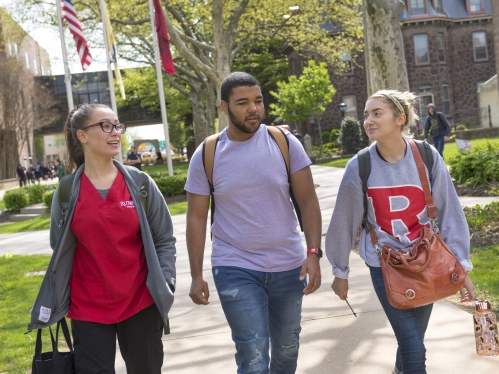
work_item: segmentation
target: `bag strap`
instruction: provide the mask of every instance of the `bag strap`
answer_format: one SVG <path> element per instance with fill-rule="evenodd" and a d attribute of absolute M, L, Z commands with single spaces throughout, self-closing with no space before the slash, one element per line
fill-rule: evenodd
<path fill-rule="evenodd" d="M 202 156 L 203 164 L 209 185 L 210 189 L 210 200 L 211 222 L 211 226 L 213 225 L 214 221 L 215 202 L 214 197 L 213 174 L 213 170 L 215 154 L 220 135 L 219 133 L 210 136 L 205 139 L 203 143 Z"/>
<path fill-rule="evenodd" d="M 369 230 L 368 213 L 368 206 L 367 191 L 368 187 L 367 183 L 371 170 L 371 165 L 370 158 L 369 147 L 365 147 L 365 148 L 358 152 L 357 156 L 359 169 L 359 175 L 361 179 L 362 185 L 363 197 L 364 213 L 362 225 L 361 227 L 367 231 Z"/>
<path fill-rule="evenodd" d="M 303 227 L 301 213 L 300 209 L 293 192 L 291 180 L 290 165 L 289 140 L 284 132 L 281 128 L 272 126 L 266 126 L 270 137 L 275 141 L 278 146 L 285 163 L 288 178 L 289 190 L 290 197 L 293 204 L 300 227 L 300 228 L 303 233 Z"/>
<path fill-rule="evenodd" d="M 422 157 L 423 161 L 427 168 L 430 182 L 430 189 L 431 191 L 432 177 L 432 172 L 434 164 L 434 162 L 433 153 L 429 144 L 423 141 L 414 141 L 419 149 L 419 151 Z"/>

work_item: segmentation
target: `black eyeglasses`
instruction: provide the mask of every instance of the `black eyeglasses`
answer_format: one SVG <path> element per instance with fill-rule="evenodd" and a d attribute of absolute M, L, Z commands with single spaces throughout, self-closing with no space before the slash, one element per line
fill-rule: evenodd
<path fill-rule="evenodd" d="M 92 127 L 96 126 L 100 126 L 103 132 L 108 133 L 112 133 L 114 127 L 118 133 L 123 134 L 125 133 L 126 129 L 126 125 L 121 123 L 115 124 L 112 123 L 107 121 L 102 121 L 95 124 L 90 125 L 82 128 L 82 130 Z"/>

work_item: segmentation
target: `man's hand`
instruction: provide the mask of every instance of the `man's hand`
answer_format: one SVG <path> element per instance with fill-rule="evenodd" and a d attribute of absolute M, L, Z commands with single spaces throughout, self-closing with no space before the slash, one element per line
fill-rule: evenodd
<path fill-rule="evenodd" d="M 344 279 L 336 277 L 335 277 L 331 287 L 336 295 L 338 295 L 341 300 L 345 300 L 347 297 L 348 290 L 349 288 L 348 283 L 348 279 Z"/>
<path fill-rule="evenodd" d="M 205 278 L 200 277 L 192 280 L 191 287 L 189 295 L 194 303 L 200 305 L 205 305 L 209 304 L 209 295 L 210 297 L 208 283 L 203 279 Z"/>
<path fill-rule="evenodd" d="M 319 260 L 320 258 L 315 254 L 309 254 L 305 260 L 302 265 L 302 269 L 300 275 L 300 280 L 304 280 L 307 273 L 309 276 L 309 280 L 307 285 L 303 291 L 306 296 L 316 291 L 320 287 L 321 283 L 321 274 Z"/>
<path fill-rule="evenodd" d="M 444 141 L 448 141 L 449 139 L 449 137 L 448 136 L 444 136 Z"/>
<path fill-rule="evenodd" d="M 474 291 L 474 286 L 470 278 L 468 273 L 467 273 L 463 287 L 460 289 L 461 301 L 462 302 L 473 301 L 475 300 Z"/>

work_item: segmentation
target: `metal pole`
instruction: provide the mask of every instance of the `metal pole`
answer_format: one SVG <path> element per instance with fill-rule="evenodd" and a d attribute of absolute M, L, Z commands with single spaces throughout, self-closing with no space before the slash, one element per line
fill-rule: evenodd
<path fill-rule="evenodd" d="M 166 109 L 164 93 L 163 79 L 162 75 L 161 64 L 159 53 L 158 37 L 157 37 L 155 24 L 154 9 L 153 5 L 152 0 L 148 0 L 150 13 L 153 41 L 154 50 L 158 83 L 159 94 L 161 111 L 165 137 L 165 141 L 167 162 L 168 172 L 169 176 L 173 176 L 173 171 L 171 155 L 170 142 Z"/>
<path fill-rule="evenodd" d="M 65 77 L 64 82 L 65 80 L 66 89 L 68 104 L 69 112 L 73 111 L 74 105 L 72 91 L 71 81 L 71 77 L 67 59 L 67 52 L 65 42 L 64 31 L 63 27 L 62 14 L 61 0 L 56 0 L 56 5 L 58 20 L 59 28 L 61 43 L 63 57 L 63 61 L 65 73 Z"/>
<path fill-rule="evenodd" d="M 114 86 L 114 82 L 113 75 L 109 53 L 110 49 L 109 46 L 108 36 L 106 27 L 105 16 L 105 7 L 104 0 L 100 0 L 100 10 L 101 14 L 103 31 L 104 35 L 104 40 L 106 57 L 108 70 L 108 77 L 110 96 L 111 106 L 116 115 L 118 115 Z M 123 159 L 121 147 L 120 143 L 119 152 L 119 162 L 122 163 Z"/>

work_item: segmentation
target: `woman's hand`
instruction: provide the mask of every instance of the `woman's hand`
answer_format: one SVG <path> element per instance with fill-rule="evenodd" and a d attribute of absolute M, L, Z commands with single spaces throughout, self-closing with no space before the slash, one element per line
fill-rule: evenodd
<path fill-rule="evenodd" d="M 474 291 L 474 286 L 470 278 L 468 273 L 466 273 L 466 276 L 465 281 L 463 286 L 460 290 L 461 300 L 461 302 L 473 301 L 475 300 Z"/>
<path fill-rule="evenodd" d="M 345 300 L 347 298 L 348 288 L 348 279 L 346 279 L 335 277 L 331 287 L 337 296 L 338 295 L 341 300 Z"/>

